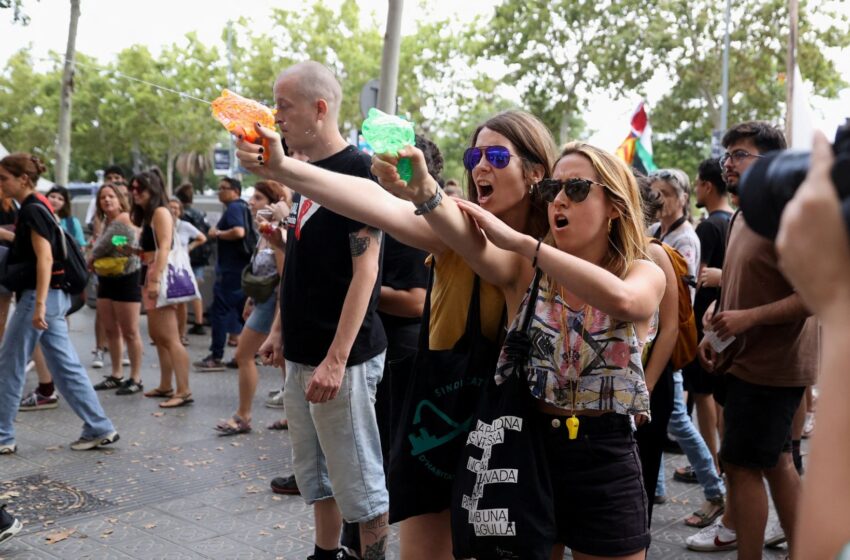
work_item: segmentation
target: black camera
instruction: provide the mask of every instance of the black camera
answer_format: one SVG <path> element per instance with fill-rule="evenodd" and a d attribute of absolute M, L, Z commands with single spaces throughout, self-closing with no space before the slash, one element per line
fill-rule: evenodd
<path fill-rule="evenodd" d="M 770 239 L 775 239 L 778 232 L 781 215 L 786 205 L 792 198 L 809 171 L 810 153 L 795 151 L 776 151 L 767 154 L 761 158 L 744 173 L 739 186 L 740 205 L 749 227 L 759 234 Z M 835 160 L 831 172 L 831 179 L 837 190 L 842 204 L 842 214 L 850 236 L 850 119 L 838 128 L 833 146 Z"/>

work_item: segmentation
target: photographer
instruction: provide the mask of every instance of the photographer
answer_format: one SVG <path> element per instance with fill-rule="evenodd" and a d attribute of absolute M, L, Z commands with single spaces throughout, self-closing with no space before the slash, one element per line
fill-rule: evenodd
<path fill-rule="evenodd" d="M 847 482 L 847 474 L 850 470 L 850 444 L 846 435 L 850 426 L 850 410 L 846 405 L 846 398 L 850 393 L 850 378 L 845 373 L 850 354 L 850 251 L 850 241 L 841 214 L 840 202 L 830 176 L 834 158 L 827 139 L 819 132 L 814 139 L 810 172 L 783 214 L 777 244 L 780 266 L 807 306 L 816 314 L 822 325 L 822 373 L 820 384 L 822 397 L 819 404 L 819 421 L 830 428 L 818 432 L 813 438 L 807 477 L 803 490 L 792 557 L 814 559 L 840 558 L 839 551 L 850 542 L 850 513 L 847 508 L 850 498 L 850 486 Z M 819 246 L 823 251 L 812 251 Z"/>

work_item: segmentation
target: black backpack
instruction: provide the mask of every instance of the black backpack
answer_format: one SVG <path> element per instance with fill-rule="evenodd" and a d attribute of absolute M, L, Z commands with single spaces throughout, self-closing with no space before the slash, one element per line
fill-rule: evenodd
<path fill-rule="evenodd" d="M 245 225 L 245 235 L 242 239 L 243 243 L 242 248 L 244 253 L 250 257 L 253 253 L 259 242 L 259 235 L 254 225 L 254 221 L 249 208 L 247 204 L 243 202 L 243 209 Z"/>
<path fill-rule="evenodd" d="M 185 209 L 181 219 L 191 224 L 202 233 L 206 236 L 209 232 L 210 226 L 203 211 L 190 207 Z M 212 252 L 212 243 L 206 243 L 189 252 L 191 267 L 197 267 L 208 265 Z"/>
<path fill-rule="evenodd" d="M 51 287 L 57 287 L 70 294 L 75 295 L 84 292 L 89 280 L 89 273 L 86 261 L 82 251 L 73 236 L 62 228 L 58 219 L 49 209 L 42 205 L 36 205 L 49 214 L 51 219 L 56 225 L 60 233 L 60 253 L 59 258 L 55 260 L 52 272 Z M 16 263 L 14 264 L 6 264 L 2 273 L 2 284 L 8 289 L 15 291 L 19 290 L 25 278 L 29 277 L 33 274 L 32 263 Z"/>

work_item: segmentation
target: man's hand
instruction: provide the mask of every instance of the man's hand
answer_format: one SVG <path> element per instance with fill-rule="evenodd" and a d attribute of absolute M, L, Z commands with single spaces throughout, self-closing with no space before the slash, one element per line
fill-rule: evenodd
<path fill-rule="evenodd" d="M 699 273 L 699 281 L 698 283 L 700 287 L 704 287 L 713 288 L 721 286 L 722 269 L 706 267 Z"/>
<path fill-rule="evenodd" d="M 712 321 L 714 316 L 714 311 L 716 308 L 717 301 L 715 300 L 709 304 L 702 318 L 702 322 L 703 330 L 710 330 Z"/>
<path fill-rule="evenodd" d="M 284 367 L 284 361 L 281 340 L 281 336 L 280 332 L 271 331 L 258 350 L 260 356 L 264 365 L 271 365 L 277 367 Z"/>
<path fill-rule="evenodd" d="M 208 239 L 212 240 L 217 239 L 219 233 L 218 229 L 214 226 L 209 228 L 207 235 Z"/>
<path fill-rule="evenodd" d="M 698 358 L 703 368 L 708 372 L 713 372 L 716 366 L 717 354 L 706 339 L 703 339 L 697 349 Z"/>
<path fill-rule="evenodd" d="M 721 340 L 725 340 L 731 336 L 737 336 L 753 328 L 754 324 L 751 310 L 727 310 L 715 315 L 712 319 L 710 329 L 714 331 Z"/>
<path fill-rule="evenodd" d="M 323 403 L 334 399 L 338 394 L 345 372 L 345 361 L 343 361 L 327 356 L 314 371 L 306 390 L 306 398 L 308 402 L 315 403 Z"/>

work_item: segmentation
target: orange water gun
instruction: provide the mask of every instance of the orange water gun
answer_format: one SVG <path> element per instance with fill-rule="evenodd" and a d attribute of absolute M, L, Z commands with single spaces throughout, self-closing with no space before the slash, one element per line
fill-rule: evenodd
<path fill-rule="evenodd" d="M 273 129 L 275 124 L 273 110 L 258 102 L 241 96 L 225 88 L 220 96 L 211 103 L 213 117 L 217 120 L 232 134 L 240 135 L 249 142 L 256 143 L 260 138 L 254 126 L 256 122 L 265 127 Z"/>

